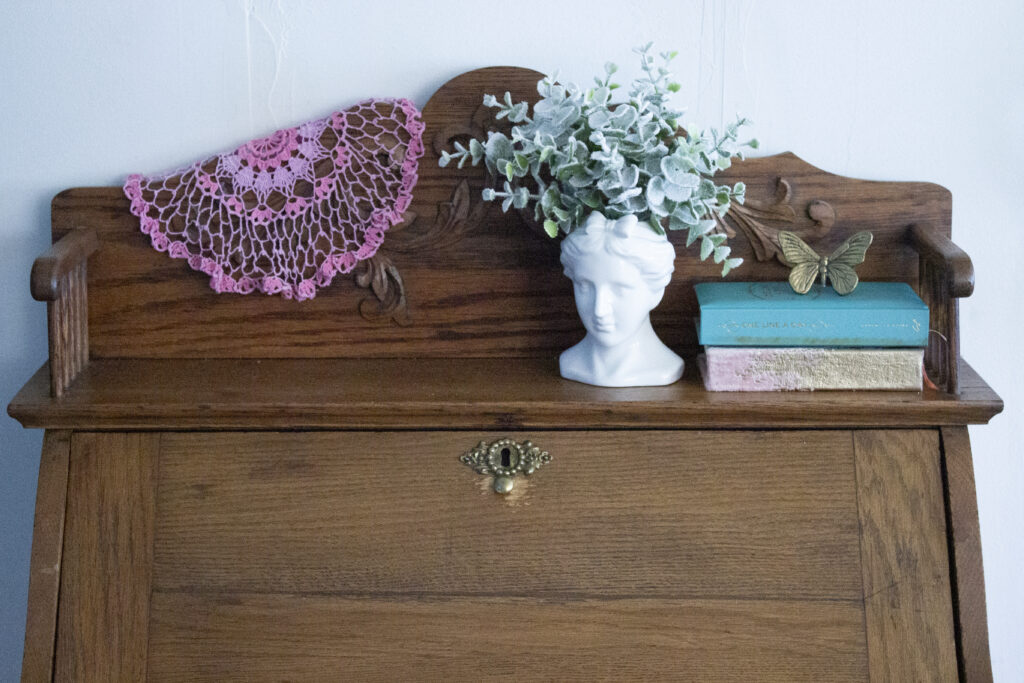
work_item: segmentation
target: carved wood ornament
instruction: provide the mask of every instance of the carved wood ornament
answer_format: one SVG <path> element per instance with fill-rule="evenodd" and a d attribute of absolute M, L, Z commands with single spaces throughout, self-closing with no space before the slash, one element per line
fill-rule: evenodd
<path fill-rule="evenodd" d="M 810 226 L 801 225 L 793 200 L 793 189 L 790 181 L 778 176 L 774 196 L 770 201 L 747 200 L 744 204 L 733 203 L 725 216 L 714 215 L 718 228 L 733 240 L 739 233 L 748 241 L 757 260 L 763 262 L 775 259 L 786 265 L 778 239 L 779 232 L 785 230 L 795 232 L 807 239 L 820 239 L 828 234 L 836 222 L 836 211 L 828 202 L 817 199 L 809 201 L 802 212 L 812 221 Z M 434 220 L 428 224 L 413 212 L 407 212 L 404 222 L 392 228 L 381 252 L 409 254 L 446 248 L 459 241 L 478 226 L 489 207 L 479 196 L 479 189 L 471 192 L 469 180 L 464 176 L 455 182 L 451 195 L 447 200 L 438 203 Z M 400 325 L 411 324 L 406 293 L 398 269 L 385 254 L 379 253 L 354 272 L 357 286 L 370 289 L 378 301 L 374 302 L 368 297 L 360 303 L 359 312 L 366 320 L 381 321 L 391 320 Z M 457 139 L 483 138 L 486 134 L 481 122 L 491 115 L 483 106 L 477 108 L 470 124 L 461 126 L 448 125 L 433 136 L 432 151 L 437 157 Z M 465 171 L 477 176 L 475 184 L 478 188 L 493 182 L 483 169 L 466 167 Z M 532 218 L 532 213 L 523 211 L 520 215 L 525 226 L 539 233 L 543 231 Z"/>
<path fill-rule="evenodd" d="M 770 202 L 760 202 L 748 199 L 744 204 L 733 203 L 724 217 L 715 215 L 715 219 L 720 229 L 733 239 L 738 229 L 750 244 L 758 261 L 768 261 L 774 258 L 785 264 L 778 237 L 780 230 L 794 231 L 804 237 L 820 238 L 829 233 L 836 220 L 836 210 L 827 202 L 820 200 L 811 200 L 805 208 L 806 216 L 814 222 L 811 228 L 797 227 L 797 214 L 792 204 L 792 188 L 790 182 L 781 177 L 777 177 L 774 200 Z"/>
<path fill-rule="evenodd" d="M 407 211 L 401 224 L 392 227 L 384 244 L 376 255 L 355 271 L 354 276 L 357 286 L 370 288 L 377 301 L 367 296 L 360 302 L 359 311 L 365 320 L 384 322 L 390 320 L 402 326 L 412 324 L 404 284 L 397 268 L 386 254 L 414 254 L 446 248 L 457 242 L 478 225 L 489 207 L 480 197 L 480 190 L 489 179 L 483 167 L 460 169 L 461 178 L 455 180 L 450 196 L 445 200 L 437 203 L 433 220 L 427 220 L 413 211 Z M 481 105 L 476 108 L 469 124 L 449 124 L 441 127 L 429 138 L 430 146 L 425 161 L 433 164 L 436 169 L 437 158 L 456 140 L 465 141 L 471 137 L 486 138 L 485 122 L 493 116 L 489 109 Z M 469 177 L 475 177 L 475 191 L 471 190 Z"/>

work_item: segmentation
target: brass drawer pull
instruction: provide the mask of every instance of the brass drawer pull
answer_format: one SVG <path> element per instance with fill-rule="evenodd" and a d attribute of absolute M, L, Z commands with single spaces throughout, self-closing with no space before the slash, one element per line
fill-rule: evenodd
<path fill-rule="evenodd" d="M 461 462 L 471 467 L 479 474 L 489 474 L 494 476 L 493 485 L 494 491 L 500 494 L 507 494 L 513 489 L 515 474 L 530 475 L 542 465 L 551 461 L 552 457 L 547 451 L 543 451 L 529 441 L 518 443 L 512 439 L 504 438 L 489 444 L 483 440 L 474 448 L 460 457 Z"/>

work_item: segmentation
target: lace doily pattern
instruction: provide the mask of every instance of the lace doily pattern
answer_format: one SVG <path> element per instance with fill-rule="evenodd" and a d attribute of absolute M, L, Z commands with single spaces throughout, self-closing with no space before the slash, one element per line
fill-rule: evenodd
<path fill-rule="evenodd" d="M 210 276 L 210 286 L 218 292 L 277 294 L 295 300 L 310 299 L 337 274 L 351 271 L 359 261 L 374 256 L 388 228 L 400 222 L 410 203 L 423 150 L 421 113 L 408 100 L 374 99 L 324 118 L 281 131 L 171 173 L 151 176 L 131 175 L 123 188 L 152 246 L 174 258 L 186 259 L 189 266 Z"/>

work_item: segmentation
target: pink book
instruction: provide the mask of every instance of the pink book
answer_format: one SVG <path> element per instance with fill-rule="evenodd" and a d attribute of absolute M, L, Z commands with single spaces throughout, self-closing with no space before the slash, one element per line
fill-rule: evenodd
<path fill-rule="evenodd" d="M 708 391 L 859 390 L 922 390 L 923 348 L 825 348 L 803 347 L 719 347 L 711 346 L 697 359 Z"/>

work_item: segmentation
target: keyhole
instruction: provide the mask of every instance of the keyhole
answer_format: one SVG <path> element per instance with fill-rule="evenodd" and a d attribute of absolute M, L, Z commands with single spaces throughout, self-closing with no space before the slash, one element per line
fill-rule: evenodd
<path fill-rule="evenodd" d="M 511 463 L 511 453 L 510 449 L 506 447 L 502 449 L 500 453 L 501 457 L 501 463 L 502 467 L 510 467 Z"/>

